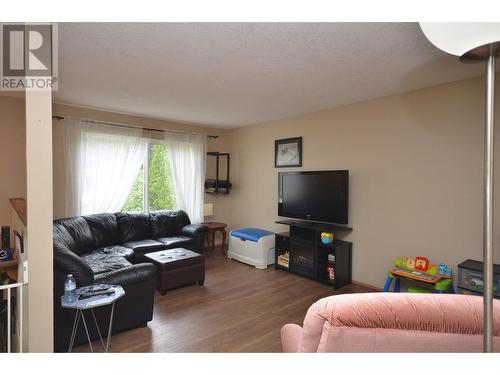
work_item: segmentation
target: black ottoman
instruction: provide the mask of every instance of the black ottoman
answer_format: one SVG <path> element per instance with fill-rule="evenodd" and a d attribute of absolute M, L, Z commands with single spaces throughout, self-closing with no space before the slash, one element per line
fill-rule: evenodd
<path fill-rule="evenodd" d="M 205 277 L 205 261 L 203 256 L 193 251 L 182 248 L 177 248 L 173 249 L 165 250 L 144 254 L 146 261 L 152 262 L 157 268 L 158 275 L 157 282 L 157 289 L 163 296 L 168 290 L 196 283 L 203 286 Z"/>

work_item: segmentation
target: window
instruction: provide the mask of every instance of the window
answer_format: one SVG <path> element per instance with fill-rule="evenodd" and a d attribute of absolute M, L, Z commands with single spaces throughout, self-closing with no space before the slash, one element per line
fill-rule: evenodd
<path fill-rule="evenodd" d="M 164 144 L 154 143 L 150 143 L 145 161 L 139 173 L 132 189 L 124 205 L 122 211 L 144 211 L 168 209 L 174 209 L 176 206 L 176 201 L 170 165 L 168 162 L 168 150 Z"/>

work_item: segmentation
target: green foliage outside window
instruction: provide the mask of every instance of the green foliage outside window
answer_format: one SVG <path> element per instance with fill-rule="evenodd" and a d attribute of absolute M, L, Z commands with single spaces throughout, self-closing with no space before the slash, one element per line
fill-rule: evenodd
<path fill-rule="evenodd" d="M 170 165 L 167 161 L 168 156 L 166 146 L 159 144 L 154 144 L 150 146 L 149 161 L 149 210 L 175 209 L 175 196 Z M 144 182 L 142 168 L 128 198 L 124 205 L 122 211 L 144 211 L 143 196 Z"/>
<path fill-rule="evenodd" d="M 136 181 L 121 211 L 130 212 L 139 211 L 143 211 L 143 184 L 144 180 L 143 175 L 143 168 L 141 168 Z"/>
<path fill-rule="evenodd" d="M 175 196 L 170 165 L 168 161 L 168 152 L 165 146 L 160 144 L 151 145 L 151 152 L 149 180 L 149 206 L 150 210 L 173 209 L 175 206 Z"/>

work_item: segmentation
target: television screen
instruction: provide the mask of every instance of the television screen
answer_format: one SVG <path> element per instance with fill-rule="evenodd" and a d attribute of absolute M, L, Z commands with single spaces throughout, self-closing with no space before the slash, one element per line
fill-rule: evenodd
<path fill-rule="evenodd" d="M 278 216 L 331 223 L 348 224 L 348 182 L 349 170 L 337 170 L 335 171 L 282 172 L 278 176 L 279 191 L 278 192 Z"/>

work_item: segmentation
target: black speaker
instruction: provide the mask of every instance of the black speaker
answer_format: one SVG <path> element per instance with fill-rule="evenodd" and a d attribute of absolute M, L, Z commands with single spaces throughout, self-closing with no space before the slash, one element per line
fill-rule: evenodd
<path fill-rule="evenodd" d="M 2 226 L 1 229 L 1 241 L 2 248 L 10 248 L 10 227 L 8 226 Z"/>

